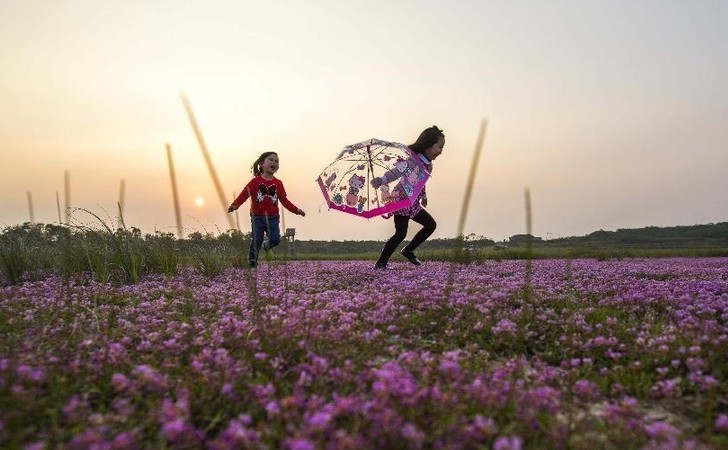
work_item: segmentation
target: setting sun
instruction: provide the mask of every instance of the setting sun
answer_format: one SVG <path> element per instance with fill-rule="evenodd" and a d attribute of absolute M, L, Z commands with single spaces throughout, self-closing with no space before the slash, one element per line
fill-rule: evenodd
<path fill-rule="evenodd" d="M 195 206 L 199 207 L 203 207 L 205 204 L 205 200 L 203 197 L 199 196 L 197 196 L 194 200 L 194 202 Z"/>

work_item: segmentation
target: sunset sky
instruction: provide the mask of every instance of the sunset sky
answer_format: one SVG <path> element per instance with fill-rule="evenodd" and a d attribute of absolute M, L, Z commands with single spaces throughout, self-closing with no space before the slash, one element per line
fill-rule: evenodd
<path fill-rule="evenodd" d="M 71 205 L 115 222 L 122 179 L 125 184 L 125 222 L 146 232 L 177 232 L 165 145 L 172 146 L 185 232 L 222 232 L 229 226 L 179 94 L 187 94 L 229 202 L 251 178 L 250 165 L 262 151 L 277 150 L 282 165 L 277 175 L 284 183 L 292 201 L 307 212 L 306 218 L 285 214 L 285 227 L 296 227 L 298 239 L 383 240 L 393 232 L 392 221 L 361 219 L 327 209 L 315 179 L 344 146 L 370 137 L 410 144 L 424 128 L 435 124 L 445 131 L 446 144 L 428 185 L 429 210 L 439 223 L 434 237 L 454 237 L 480 122 L 487 118 L 487 131 L 464 231 L 498 240 L 526 231 L 524 189 L 530 189 L 534 234 L 546 238 L 583 235 L 597 230 L 728 222 L 728 0 L 549 1 L 427 0 L 176 1 L 2 0 L 0 8 L 0 228 L 31 220 L 27 192 L 31 193 L 35 222 L 58 223 L 57 195 L 64 204 L 64 171 L 70 173 Z M 95 217 L 76 209 L 74 223 L 94 225 Z M 238 212 L 242 231 L 250 231 L 247 203 Z"/>

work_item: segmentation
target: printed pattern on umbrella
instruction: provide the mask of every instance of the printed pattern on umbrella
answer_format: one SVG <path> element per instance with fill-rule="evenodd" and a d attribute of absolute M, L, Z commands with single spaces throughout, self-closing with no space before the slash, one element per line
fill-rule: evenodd
<path fill-rule="evenodd" d="M 376 139 L 368 140 L 346 146 L 337 157 L 318 177 L 317 181 L 329 208 L 366 218 L 389 214 L 412 205 L 416 201 L 430 175 L 421 159 L 405 145 Z M 383 183 L 375 189 L 371 184 L 374 178 L 380 178 Z"/>

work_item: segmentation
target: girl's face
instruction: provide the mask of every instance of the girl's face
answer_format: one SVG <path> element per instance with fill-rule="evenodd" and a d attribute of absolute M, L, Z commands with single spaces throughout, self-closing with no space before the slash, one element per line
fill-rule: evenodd
<path fill-rule="evenodd" d="M 432 161 L 436 159 L 442 152 L 445 144 L 445 139 L 441 136 L 436 143 L 429 147 L 424 150 L 423 153 L 428 159 Z"/>
<path fill-rule="evenodd" d="M 279 166 L 279 160 L 277 154 L 274 153 L 266 157 L 263 161 L 261 165 L 262 173 L 268 175 L 272 175 L 278 170 Z"/>

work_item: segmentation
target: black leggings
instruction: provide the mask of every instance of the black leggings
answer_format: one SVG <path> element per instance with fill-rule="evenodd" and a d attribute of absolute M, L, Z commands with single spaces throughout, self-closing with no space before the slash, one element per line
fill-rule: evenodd
<path fill-rule="evenodd" d="M 410 216 L 395 215 L 393 216 L 395 227 L 395 232 L 385 244 L 377 262 L 379 264 L 386 264 L 398 246 L 406 237 Z M 433 217 L 423 208 L 411 219 L 423 227 L 415 235 L 408 245 L 405 246 L 403 250 L 408 251 L 413 251 L 429 237 L 436 230 L 436 223 Z"/>

